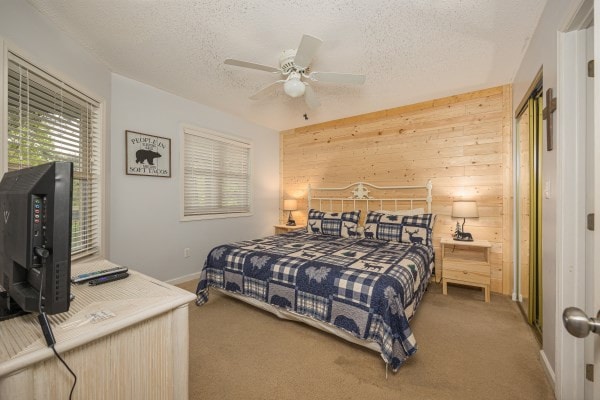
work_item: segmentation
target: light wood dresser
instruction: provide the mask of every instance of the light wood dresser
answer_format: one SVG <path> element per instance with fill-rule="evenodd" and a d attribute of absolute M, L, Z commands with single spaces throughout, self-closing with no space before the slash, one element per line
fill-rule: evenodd
<path fill-rule="evenodd" d="M 456 241 L 449 237 L 443 237 L 441 241 L 442 275 L 442 285 L 443 294 L 447 296 L 447 283 L 453 283 L 479 287 L 483 288 L 485 301 L 490 302 L 490 283 L 491 279 L 490 258 L 491 245 L 488 241 L 482 240 L 475 240 L 470 242 L 464 241 Z"/>
<path fill-rule="evenodd" d="M 68 312 L 49 317 L 56 341 L 55 348 L 78 377 L 73 395 L 73 399 L 188 399 L 188 349 L 189 343 L 188 304 L 196 298 L 194 294 L 131 270 L 128 278 L 96 286 L 72 285 L 72 292 L 75 296 Z M 73 381 L 72 377 L 47 346 L 35 313 L 0 322 L 0 399 L 68 399 Z M 109 263 L 103 268 L 87 263 L 72 266 L 72 275 L 109 268 Z"/>

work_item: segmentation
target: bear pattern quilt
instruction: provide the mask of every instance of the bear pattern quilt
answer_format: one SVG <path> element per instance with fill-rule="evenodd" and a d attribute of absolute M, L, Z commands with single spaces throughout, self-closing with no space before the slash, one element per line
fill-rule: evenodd
<path fill-rule="evenodd" d="M 410 327 L 409 322 L 426 289 L 434 256 L 432 247 L 416 243 L 406 243 L 358 238 L 348 238 L 310 234 L 305 231 L 295 231 L 286 234 L 218 246 L 211 250 L 203 267 L 197 290 L 197 305 L 201 305 L 208 301 L 208 288 L 212 286 L 263 301 L 294 313 L 333 325 L 361 339 L 378 343 L 384 360 L 395 372 L 417 349 L 416 342 Z"/>

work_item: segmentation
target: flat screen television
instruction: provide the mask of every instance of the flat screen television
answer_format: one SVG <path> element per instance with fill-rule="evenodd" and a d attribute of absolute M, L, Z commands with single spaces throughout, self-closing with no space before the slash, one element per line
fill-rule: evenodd
<path fill-rule="evenodd" d="M 68 311 L 70 300 L 72 196 L 73 188 L 73 164 L 69 162 L 54 162 L 5 173 L 0 183 L 0 277 L 0 320 L 7 319 L 25 312 L 55 314 Z"/>

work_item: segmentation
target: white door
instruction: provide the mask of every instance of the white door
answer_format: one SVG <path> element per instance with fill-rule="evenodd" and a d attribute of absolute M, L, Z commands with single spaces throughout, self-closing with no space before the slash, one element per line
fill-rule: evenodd
<path fill-rule="evenodd" d="M 583 147 L 565 145 L 568 149 L 565 153 L 568 157 L 562 165 L 580 165 L 578 161 L 585 158 L 582 168 L 573 167 L 567 176 L 574 180 L 573 171 L 578 171 L 581 178 L 578 193 L 585 194 L 583 203 L 565 202 L 572 207 L 565 210 L 571 221 L 562 226 L 565 230 L 562 239 L 572 246 L 572 254 L 577 254 L 578 241 L 584 240 L 583 257 L 565 257 L 560 277 L 568 282 L 563 292 L 558 292 L 566 301 L 562 303 L 565 310 L 563 321 L 571 334 L 582 339 L 562 337 L 557 347 L 560 351 L 558 366 L 557 399 L 571 399 L 600 400 L 600 128 L 600 112 L 596 109 L 600 103 L 600 80 L 596 61 L 594 68 L 594 78 L 587 77 L 587 62 L 593 59 L 595 54 L 600 54 L 598 32 L 594 32 L 593 21 L 600 18 L 600 0 L 594 0 L 594 15 L 591 25 L 573 34 L 569 33 L 563 36 L 565 40 L 561 63 L 565 79 L 561 85 L 567 100 L 563 99 L 563 120 L 572 122 L 577 120 L 577 115 L 585 115 L 581 123 L 563 125 L 574 129 L 564 129 L 563 133 L 575 133 L 568 140 L 580 143 Z M 595 213 L 597 224 L 589 230 L 587 224 L 579 223 L 579 217 Z M 581 310 L 571 307 L 575 303 L 580 304 Z M 563 197 L 568 198 L 573 193 L 564 192 Z M 575 242 L 568 240 L 571 233 L 575 238 Z M 584 135 L 577 135 L 574 131 L 584 131 Z M 585 206 L 583 215 L 577 212 Z M 576 267 L 585 264 L 583 271 Z"/>
<path fill-rule="evenodd" d="M 598 224 L 596 225 L 593 241 L 593 247 L 599 250 L 595 252 L 592 263 L 587 269 L 591 274 L 592 287 L 589 289 L 592 294 L 591 298 L 588 303 L 588 312 L 593 313 L 600 313 L 600 234 Z M 593 88 L 593 95 L 591 95 L 593 119 L 592 119 L 594 134 L 594 160 L 600 160 L 600 112 L 596 109 L 600 104 L 600 82 L 598 62 L 594 62 L 594 74 L 595 78 L 591 79 Z M 592 344 L 586 353 L 586 357 L 591 355 L 594 365 L 594 379 L 593 386 L 586 390 L 586 397 L 589 391 L 590 399 L 600 399 L 600 334 L 592 336 Z M 599 221 L 600 219 L 600 162 L 596 161 L 594 167 L 594 211 Z M 600 41 L 598 37 L 600 30 L 596 30 L 592 27 L 592 34 L 587 36 L 592 39 L 591 53 L 592 60 L 596 54 L 600 54 Z M 600 21 L 600 0 L 594 1 L 594 21 Z"/>
<path fill-rule="evenodd" d="M 586 110 L 586 214 L 599 214 L 595 211 L 600 209 L 595 203 L 595 199 L 600 199 L 600 194 L 596 193 L 600 187 L 597 182 L 599 162 L 595 162 L 598 152 L 598 148 L 595 144 L 600 141 L 596 138 L 594 126 L 595 111 L 594 106 L 594 88 L 596 79 L 588 76 L 586 84 L 586 101 L 587 105 Z M 600 288 L 596 283 L 600 269 L 595 267 L 599 264 L 596 255 L 600 256 L 600 252 L 594 250 L 599 236 L 597 226 L 592 230 L 590 226 L 586 231 L 586 314 L 595 318 L 600 306 L 595 288 Z M 585 340 L 584 361 L 586 365 L 584 383 L 585 400 L 592 400 L 600 397 L 600 390 L 594 388 L 599 385 L 600 377 L 599 373 L 600 367 L 595 356 L 595 348 L 599 348 L 600 335 L 589 335 Z M 594 27 L 586 28 L 587 61 L 594 60 Z M 591 369 L 594 364 L 593 372 Z"/>
<path fill-rule="evenodd" d="M 598 113 L 595 109 L 595 97 L 599 94 L 598 87 L 598 79 L 588 75 L 586 83 L 586 124 L 585 153 L 586 160 L 585 175 L 585 188 L 586 194 L 585 203 L 588 219 L 585 236 L 585 309 L 583 313 L 573 312 L 572 317 L 578 316 L 581 330 L 578 336 L 580 337 L 587 333 L 589 329 L 596 333 L 584 337 L 584 370 L 583 383 L 585 400 L 600 399 L 600 292 L 595 288 L 600 288 L 600 251 L 595 250 L 600 244 L 600 234 L 594 221 L 600 207 L 600 162 L 596 162 L 600 154 L 600 138 L 596 133 L 600 131 L 595 129 L 598 125 Z M 587 62 L 594 60 L 594 26 L 586 28 L 586 54 Z"/>

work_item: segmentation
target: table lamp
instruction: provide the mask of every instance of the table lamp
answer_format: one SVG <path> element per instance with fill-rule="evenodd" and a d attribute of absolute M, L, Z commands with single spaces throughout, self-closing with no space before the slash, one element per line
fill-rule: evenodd
<path fill-rule="evenodd" d="M 452 218 L 463 218 L 463 222 L 459 232 L 457 228 L 457 231 L 454 237 L 455 240 L 466 241 L 473 241 L 472 235 L 464 231 L 464 226 L 466 218 L 479 218 L 477 204 L 475 201 L 454 201 L 452 208 Z"/>
<path fill-rule="evenodd" d="M 284 205 L 283 207 L 284 211 L 289 211 L 288 221 L 287 221 L 286 225 L 289 226 L 295 226 L 296 224 L 294 220 L 292 218 L 292 211 L 298 210 L 297 209 L 297 200 L 295 199 L 286 199 L 288 200 L 284 200 Z"/>

